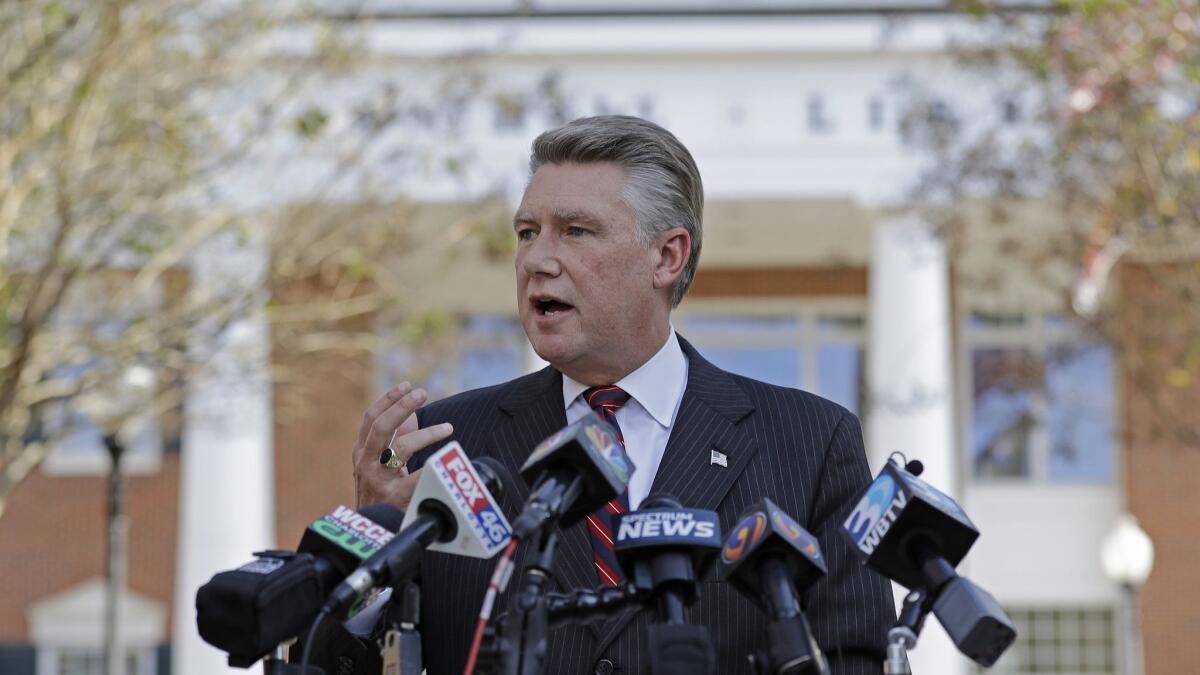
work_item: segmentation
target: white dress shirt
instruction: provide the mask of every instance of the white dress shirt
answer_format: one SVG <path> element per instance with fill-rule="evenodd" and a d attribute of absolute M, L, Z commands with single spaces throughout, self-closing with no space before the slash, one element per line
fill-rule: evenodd
<path fill-rule="evenodd" d="M 635 510 L 649 493 L 662 458 L 682 400 L 687 380 L 688 364 L 672 325 L 666 342 L 655 355 L 640 367 L 614 384 L 629 394 L 630 398 L 615 414 L 624 439 L 626 452 L 636 467 L 628 486 L 630 509 Z M 582 395 L 588 386 L 575 381 L 563 374 L 563 399 L 568 424 L 576 421 L 592 410 Z"/>

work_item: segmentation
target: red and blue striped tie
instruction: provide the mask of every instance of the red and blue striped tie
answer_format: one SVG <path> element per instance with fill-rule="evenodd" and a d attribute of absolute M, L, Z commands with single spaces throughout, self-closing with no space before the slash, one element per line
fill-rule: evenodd
<path fill-rule="evenodd" d="M 618 585 L 622 580 L 619 565 L 616 559 L 613 546 L 612 516 L 627 511 L 629 506 L 627 489 L 617 498 L 612 500 L 592 514 L 587 517 L 588 528 L 593 548 L 593 560 L 601 582 L 610 585 Z M 630 395 L 618 387 L 612 386 L 590 388 L 583 393 L 585 402 L 616 430 L 619 442 L 624 446 L 624 439 L 616 418 L 616 411 L 629 400 Z"/>

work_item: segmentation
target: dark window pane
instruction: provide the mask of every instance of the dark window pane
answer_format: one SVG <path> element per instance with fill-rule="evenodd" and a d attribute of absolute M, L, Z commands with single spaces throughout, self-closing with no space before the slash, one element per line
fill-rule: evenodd
<path fill-rule="evenodd" d="M 856 345 L 842 344 L 823 344 L 818 349 L 818 394 L 848 408 L 852 412 L 859 414 L 862 349 Z"/>
<path fill-rule="evenodd" d="M 1048 406 L 1048 427 L 1050 447 L 1048 472 L 1051 480 L 1091 482 L 1110 482 L 1114 475 L 1113 417 L 1114 411 L 1112 371 L 1113 366 L 1111 349 L 1105 345 L 1093 344 L 1055 350 L 1048 359 L 1046 379 Z"/>
<path fill-rule="evenodd" d="M 1040 375 L 1031 354 L 1027 350 L 988 348 L 974 350 L 972 354 L 973 400 L 970 448 L 975 476 L 1027 476 L 1029 472 L 1030 433 L 1034 423 L 1033 411 L 1034 391 L 1039 385 Z"/>
<path fill-rule="evenodd" d="M 780 348 L 750 348 L 714 348 L 702 349 L 703 355 L 717 366 L 735 373 L 770 383 L 794 388 L 799 387 L 800 377 L 800 355 L 798 349 Z"/>

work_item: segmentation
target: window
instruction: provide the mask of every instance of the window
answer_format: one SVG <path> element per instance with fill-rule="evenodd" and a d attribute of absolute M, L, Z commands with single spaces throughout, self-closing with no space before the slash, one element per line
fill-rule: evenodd
<path fill-rule="evenodd" d="M 709 361 L 726 370 L 778 385 L 804 389 L 830 399 L 858 414 L 863 408 L 865 331 L 861 314 L 841 309 L 834 311 L 809 310 L 765 316 L 726 314 L 688 314 L 675 319 L 675 326 Z M 377 369 L 379 391 L 407 379 L 427 389 L 434 399 L 475 388 L 501 383 L 523 374 L 530 349 L 516 317 L 482 315 L 460 319 L 445 338 L 432 339 L 418 348 L 400 345 L 384 354 Z"/>
<path fill-rule="evenodd" d="M 100 650 L 76 649 L 58 651 L 58 675 L 101 675 L 104 671 L 104 653 Z M 138 653 L 130 651 L 126 653 L 124 669 L 127 675 L 138 675 Z"/>
<path fill-rule="evenodd" d="M 812 133 L 817 134 L 823 134 L 831 132 L 833 127 L 831 120 L 828 119 L 824 100 L 821 96 L 813 94 L 809 96 L 806 103 L 806 122 L 808 130 Z"/>
<path fill-rule="evenodd" d="M 432 399 L 442 398 L 459 392 L 500 383 L 517 377 L 525 371 L 527 341 L 516 317 L 481 315 L 457 320 L 444 334 L 433 336 L 417 345 L 401 344 L 383 354 L 377 372 L 379 379 L 376 386 L 381 391 L 406 379 L 426 389 Z"/>
<path fill-rule="evenodd" d="M 103 650 L 99 648 L 49 648 L 40 651 L 37 671 L 37 675 L 103 675 L 105 671 L 105 662 Z M 156 671 L 155 653 L 152 649 L 131 648 L 126 651 L 123 675 L 154 675 Z"/>
<path fill-rule="evenodd" d="M 1115 456 L 1113 422 L 1114 409 L 1113 358 L 1111 347 L 1067 322 L 1050 316 L 976 314 L 966 324 L 963 374 L 970 382 L 962 389 L 969 394 L 966 440 L 973 476 L 983 479 L 1004 478 L 1100 483 L 1113 481 Z"/>
<path fill-rule="evenodd" d="M 1060 607 L 1056 608 L 1015 608 L 1006 610 L 1017 631 L 1017 639 L 989 671 L 976 667 L 975 672 L 1019 674 L 1034 673 L 1056 673 L 1076 675 L 1091 674 L 1113 675 L 1116 671 L 1116 654 L 1114 626 L 1114 610 L 1106 607 Z"/>
<path fill-rule="evenodd" d="M 504 317 L 473 317 L 465 321 L 460 335 L 459 356 L 456 365 L 454 384 L 459 391 L 463 391 L 505 382 L 522 374 L 522 360 L 524 352 L 525 336 L 517 319 Z"/>
<path fill-rule="evenodd" d="M 884 115 L 884 102 L 881 97 L 875 96 L 868 101 L 868 129 L 873 132 L 878 132 L 883 130 L 885 120 Z"/>
<path fill-rule="evenodd" d="M 833 400 L 857 414 L 862 411 L 865 392 L 863 346 L 865 338 L 862 315 L 855 313 L 841 313 L 807 310 L 796 313 L 756 316 L 690 314 L 677 321 L 676 326 L 682 335 L 692 342 L 705 358 L 723 369 L 774 384 L 806 390 Z"/>
<path fill-rule="evenodd" d="M 106 583 L 102 577 L 94 577 L 67 589 L 34 601 L 26 609 L 30 638 L 36 649 L 35 675 L 99 675 L 104 672 L 104 616 L 106 597 Z M 155 675 L 159 664 L 158 654 L 165 638 L 167 606 L 154 599 L 126 590 L 122 594 L 122 627 L 125 650 L 123 675 Z"/>

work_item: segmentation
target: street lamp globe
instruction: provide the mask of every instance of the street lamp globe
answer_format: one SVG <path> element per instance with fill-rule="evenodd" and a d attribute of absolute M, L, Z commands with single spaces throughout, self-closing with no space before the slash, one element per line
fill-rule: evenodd
<path fill-rule="evenodd" d="M 1154 549 L 1152 541 L 1145 531 L 1141 529 L 1136 518 L 1128 513 L 1123 513 L 1118 516 L 1114 525 L 1102 542 L 1101 551 L 1101 562 L 1104 573 L 1112 581 L 1122 586 L 1137 589 L 1144 585 L 1152 569 L 1154 560 Z"/>

